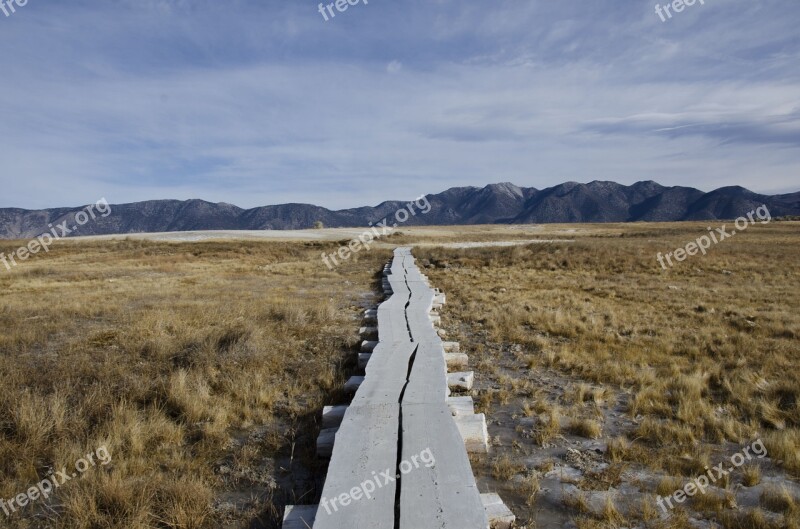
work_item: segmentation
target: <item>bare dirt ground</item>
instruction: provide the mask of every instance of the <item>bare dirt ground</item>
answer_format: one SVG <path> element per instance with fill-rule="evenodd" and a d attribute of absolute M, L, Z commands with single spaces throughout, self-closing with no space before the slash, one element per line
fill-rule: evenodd
<path fill-rule="evenodd" d="M 387 243 L 393 247 L 397 236 L 404 235 L 414 241 L 411 245 L 429 246 L 435 244 L 442 244 L 446 247 L 468 247 L 473 243 L 489 243 L 500 246 L 543 240 L 557 236 L 567 239 L 577 235 L 587 235 L 593 232 L 592 228 L 580 228 L 569 225 L 521 226 L 504 226 L 488 225 L 486 226 L 452 227 L 403 227 L 395 229 L 387 228 L 385 236 L 394 235 L 395 239 Z M 346 241 L 356 238 L 369 230 L 368 226 L 363 228 L 327 228 L 323 229 L 236 231 L 231 230 L 151 233 L 78 237 L 70 240 L 102 241 L 107 240 L 142 240 L 166 242 L 186 242 L 250 240 L 255 241 Z"/>

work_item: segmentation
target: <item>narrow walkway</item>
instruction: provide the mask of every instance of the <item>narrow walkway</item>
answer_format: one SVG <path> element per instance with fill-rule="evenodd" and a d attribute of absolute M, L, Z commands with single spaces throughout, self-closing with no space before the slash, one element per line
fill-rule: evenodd
<path fill-rule="evenodd" d="M 444 302 L 444 295 L 432 289 L 415 264 L 409 248 L 398 248 L 391 263 L 384 270 L 384 288 L 389 296 L 375 311 L 367 311 L 366 318 L 377 322 L 378 342 L 364 342 L 359 360 L 365 371 L 365 376 L 352 378 L 346 386 L 356 391 L 350 406 L 327 407 L 323 415 L 323 430 L 318 441 L 318 452 L 331 458 L 319 506 L 288 506 L 282 528 L 345 529 L 488 529 L 491 520 L 507 528 L 514 517 L 495 494 L 480 495 L 468 459 L 468 451 L 488 452 L 488 438 L 484 415 L 475 415 L 471 397 L 450 397 L 451 388 L 471 389 L 472 373 L 448 373 L 448 363 L 461 362 L 467 357 L 457 352 L 458 344 L 448 344 L 442 341 L 433 323 L 439 317 L 431 312 Z M 374 332 L 375 328 L 363 328 L 364 333 Z"/>

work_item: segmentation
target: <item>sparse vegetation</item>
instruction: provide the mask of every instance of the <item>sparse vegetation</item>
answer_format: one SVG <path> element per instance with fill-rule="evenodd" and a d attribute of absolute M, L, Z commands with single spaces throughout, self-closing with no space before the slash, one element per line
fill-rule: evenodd
<path fill-rule="evenodd" d="M 755 486 L 760 484 L 762 476 L 760 465 L 754 464 L 743 466 L 742 473 L 742 477 L 743 485 L 749 487 Z"/>
<path fill-rule="evenodd" d="M 543 446 L 554 438 L 559 434 L 561 428 L 560 421 L 560 412 L 558 406 L 553 406 L 540 416 L 538 421 L 534 430 L 534 440 L 539 446 Z"/>
<path fill-rule="evenodd" d="M 573 419 L 570 421 L 569 428 L 570 433 L 590 439 L 596 439 L 600 437 L 602 432 L 602 428 L 599 422 L 595 420 L 582 418 L 583 419 Z"/>
<path fill-rule="evenodd" d="M 800 298 L 785 295 L 800 288 L 800 223 L 784 222 L 756 227 L 708 253 L 664 271 L 655 260 L 657 251 L 680 246 L 707 226 L 700 223 L 617 225 L 582 225 L 571 233 L 575 242 L 463 250 L 432 248 L 417 249 L 416 255 L 430 263 L 426 273 L 449 297 L 442 316 L 451 339 L 470 344 L 471 365 L 487 387 L 514 387 L 513 379 L 536 382 L 543 375 L 566 382 L 560 391 L 534 391 L 529 398 L 515 394 L 509 402 L 524 417 L 534 418 L 533 427 L 518 429 L 540 447 L 563 443 L 560 437 L 567 433 L 586 439 L 606 435 L 605 459 L 616 464 L 630 464 L 662 477 L 663 493 L 670 493 L 746 443 L 762 437 L 773 466 L 752 464 L 714 483 L 720 490 L 683 505 L 682 510 L 707 512 L 724 518 L 726 527 L 771 527 L 778 523 L 762 512 L 737 507 L 735 485 L 756 486 L 768 475 L 800 478 L 800 367 L 795 349 L 800 331 Z M 584 511 L 584 502 L 572 498 L 567 506 L 574 515 Z M 677 527 L 690 525 L 674 512 L 670 524 Z M 627 420 L 610 420 L 611 411 L 623 411 Z M 579 526 L 599 521 L 583 515 Z M 560 227 L 546 226 L 544 233 L 557 233 Z M 495 414 L 502 404 L 493 399 Z"/>
<path fill-rule="evenodd" d="M 520 491 L 525 497 L 525 502 L 527 506 L 531 507 L 534 505 L 536 496 L 541 489 L 539 477 L 534 471 L 525 476 L 521 484 Z"/>
<path fill-rule="evenodd" d="M 103 444 L 114 458 L 109 466 L 90 469 L 80 481 L 71 481 L 59 489 L 51 511 L 41 501 L 8 517 L 0 515 L 0 527 L 135 528 L 195 528 L 251 525 L 274 526 L 284 503 L 315 496 L 313 474 L 325 471 L 314 457 L 314 442 L 320 408 L 337 399 L 358 342 L 358 297 L 372 292 L 375 273 L 388 255 L 378 250 L 356 257 L 334 274 L 318 264 L 322 248 L 309 244 L 224 242 L 192 244 L 168 244 L 137 241 L 63 243 L 12 272 L 0 274 L 0 377 L 4 381 L 0 401 L 0 497 L 10 498 L 41 480 L 48 468 L 61 468 Z"/>
<path fill-rule="evenodd" d="M 524 471 L 526 466 L 513 462 L 507 455 L 503 455 L 494 459 L 492 466 L 492 474 L 495 479 L 503 481 L 508 481 L 514 476 Z"/>
<path fill-rule="evenodd" d="M 359 297 L 374 292 L 380 263 L 388 258 L 388 245 L 363 252 L 333 272 L 320 265 L 319 254 L 335 249 L 336 243 L 233 242 L 174 244 L 122 240 L 97 242 L 63 242 L 0 279 L 0 372 L 5 386 L 0 398 L 1 496 L 9 497 L 31 486 L 47 467 L 69 464 L 99 444 L 106 444 L 115 460 L 59 493 L 55 514 L 30 508 L 0 527 L 259 527 L 276 527 L 283 504 L 313 502 L 315 476 L 325 468 L 312 455 L 320 407 L 342 400 L 340 389 L 356 360 Z M 758 509 L 737 506 L 739 489 L 800 475 L 800 372 L 795 350 L 800 327 L 799 287 L 800 224 L 783 221 L 751 229 L 707 254 L 663 272 L 654 259 L 656 251 L 677 247 L 706 226 L 692 223 L 569 227 L 576 242 L 462 250 L 421 247 L 414 252 L 433 284 L 448 294 L 442 316 L 449 340 L 461 341 L 477 374 L 476 407 L 493 419 L 506 415 L 520 424 L 499 433 L 490 419 L 494 453 L 485 460 L 474 458 L 477 472 L 517 498 L 518 517 L 534 521 L 549 478 L 603 492 L 628 480 L 627 469 L 646 470 L 656 477 L 630 512 L 618 498 L 592 509 L 586 490 L 562 501 L 579 527 L 664 527 L 690 527 L 689 516 L 714 516 L 725 528 L 800 528 L 796 498 L 779 488 L 765 488 Z M 733 449 L 759 436 L 771 458 L 749 464 L 660 520 L 650 494 L 671 494 Z M 498 227 L 408 229 L 387 243 L 530 238 L 531 232 Z M 584 478 L 565 473 L 563 456 L 524 462 L 521 457 L 565 445 L 566 439 L 604 449 L 579 450 Z M 543 374 L 564 383 L 557 388 L 540 383 Z M 537 233 L 562 235 L 566 228 L 553 225 Z"/>
<path fill-rule="evenodd" d="M 797 500 L 786 487 L 767 486 L 764 490 L 760 498 L 762 507 L 772 512 L 788 514 L 797 514 L 800 508 Z"/>

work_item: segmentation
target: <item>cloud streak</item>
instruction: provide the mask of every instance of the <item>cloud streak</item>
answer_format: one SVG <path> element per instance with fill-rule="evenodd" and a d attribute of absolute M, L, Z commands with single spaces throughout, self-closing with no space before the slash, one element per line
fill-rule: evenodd
<path fill-rule="evenodd" d="M 2 91 L 6 103 L 0 109 L 0 178 L 4 189 L 0 206 L 47 207 L 84 203 L 99 195 L 117 203 L 156 198 L 201 198 L 253 206 L 282 202 L 313 202 L 333 209 L 412 197 L 453 186 L 505 181 L 541 188 L 568 180 L 607 179 L 627 183 L 650 178 L 668 185 L 695 185 L 706 189 L 735 184 L 766 192 L 794 187 L 800 163 L 800 74 L 794 66 L 800 54 L 794 28 L 800 23 L 800 6 L 777 1 L 710 3 L 663 24 L 648 5 L 635 6 L 604 0 L 585 5 L 537 1 L 524 4 L 501 0 L 489 6 L 446 0 L 372 3 L 325 23 L 312 3 L 238 1 L 225 4 L 208 1 L 79 0 L 66 5 L 32 1 L 11 19 L 0 19 Z"/>

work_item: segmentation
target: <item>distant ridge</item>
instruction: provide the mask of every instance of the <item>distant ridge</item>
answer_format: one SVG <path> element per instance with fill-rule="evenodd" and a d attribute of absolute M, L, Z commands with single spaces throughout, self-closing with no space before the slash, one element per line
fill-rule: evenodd
<path fill-rule="evenodd" d="M 780 195 L 760 195 L 738 186 L 721 188 L 707 193 L 689 187 L 666 187 L 652 181 L 644 181 L 628 186 L 606 181 L 594 181 L 587 184 L 568 182 L 547 189 L 523 188 L 510 183 L 491 184 L 485 187 L 458 187 L 427 196 L 432 208 L 428 214 L 412 216 L 405 225 L 447 225 L 662 221 L 731 219 L 747 213 L 765 203 L 773 216 L 800 215 L 800 192 Z M 205 230 L 275 230 L 312 228 L 318 220 L 328 227 L 360 227 L 392 215 L 407 202 L 390 200 L 373 207 L 364 207 L 334 211 L 308 204 L 288 204 L 242 209 L 230 204 L 201 201 L 154 200 L 112 206 L 110 215 L 87 223 L 71 235 L 92 235 Z M 56 225 L 67 219 L 71 225 L 80 207 L 39 210 L 0 208 L 0 238 L 13 239 L 34 237 L 49 230 L 48 224 Z"/>

